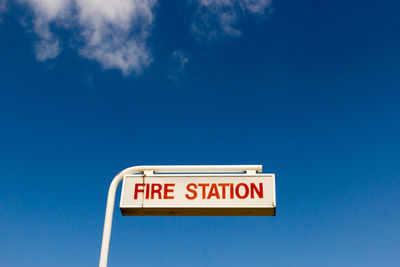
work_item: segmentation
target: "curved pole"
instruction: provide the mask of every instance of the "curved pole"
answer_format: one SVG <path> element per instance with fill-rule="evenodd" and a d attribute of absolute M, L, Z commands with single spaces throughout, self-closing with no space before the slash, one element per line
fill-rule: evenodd
<path fill-rule="evenodd" d="M 173 173 L 177 172 L 198 173 L 207 172 L 211 173 L 218 172 L 245 172 L 250 170 L 258 172 L 262 172 L 262 165 L 192 165 L 183 166 L 179 165 L 177 166 L 136 166 L 128 168 L 124 170 L 115 176 L 110 185 L 108 193 L 105 216 L 101 249 L 99 267 L 107 267 L 108 258 L 113 216 L 116 192 L 118 186 L 125 175 L 147 171 L 151 171 L 160 173 Z"/>

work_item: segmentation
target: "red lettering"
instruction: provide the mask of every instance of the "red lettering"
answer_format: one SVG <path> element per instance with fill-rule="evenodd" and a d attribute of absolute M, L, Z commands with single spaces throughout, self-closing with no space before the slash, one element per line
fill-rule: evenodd
<path fill-rule="evenodd" d="M 158 195 L 158 199 L 159 199 L 163 198 L 161 197 L 161 193 L 162 185 L 160 184 L 151 184 L 151 199 L 154 199 L 154 196 L 156 192 Z M 155 188 L 158 187 L 157 189 Z"/>
<path fill-rule="evenodd" d="M 225 199 L 226 197 L 226 187 L 230 185 L 227 183 L 221 183 L 217 185 L 221 187 L 222 187 L 222 199 Z"/>
<path fill-rule="evenodd" d="M 252 200 L 254 197 L 254 192 L 256 192 L 256 194 L 257 194 L 259 198 L 263 198 L 263 187 L 262 183 L 259 183 L 259 189 L 257 189 L 256 185 L 253 183 L 250 184 L 251 196 Z"/>
<path fill-rule="evenodd" d="M 220 196 L 218 191 L 217 184 L 214 184 L 214 182 L 211 186 L 207 199 L 210 199 L 212 197 L 216 197 L 216 199 L 220 199 Z"/>
<path fill-rule="evenodd" d="M 210 185 L 208 183 L 206 184 L 200 183 L 198 184 L 201 188 L 202 186 L 202 199 L 205 199 L 206 197 L 206 187 Z"/>
<path fill-rule="evenodd" d="M 149 199 L 149 195 L 151 195 L 149 193 L 150 189 L 149 191 L 150 187 L 150 185 L 149 184 L 145 184 L 146 191 L 146 195 L 145 193 L 146 197 L 144 198 Z"/>
<path fill-rule="evenodd" d="M 249 189 L 247 185 L 248 184 L 243 183 L 239 183 L 236 187 L 235 190 L 236 196 L 240 199 L 244 199 L 248 197 L 249 193 Z M 240 195 L 240 188 L 242 185 L 245 189 L 245 193 L 244 195 Z"/>
<path fill-rule="evenodd" d="M 173 187 L 176 185 L 174 184 L 165 184 L 164 187 L 164 199 L 174 199 L 174 196 L 168 196 L 168 193 L 173 193 L 174 191 L 174 189 L 168 189 L 168 187 Z"/>
<path fill-rule="evenodd" d="M 230 185 L 230 199 L 233 199 L 234 197 L 234 187 L 232 183 Z"/>
<path fill-rule="evenodd" d="M 186 198 L 190 200 L 192 200 L 196 198 L 197 196 L 197 191 L 194 190 L 197 189 L 197 185 L 193 183 L 191 183 L 186 186 L 187 191 L 188 191 L 194 195 L 190 196 L 188 195 L 190 194 L 185 194 Z M 194 189 L 192 189 L 189 187 L 194 187 Z"/>
<path fill-rule="evenodd" d="M 135 200 L 138 199 L 138 193 L 143 193 L 144 191 L 143 186 L 144 188 L 144 184 L 136 183 L 135 186 L 134 198 Z M 139 187 L 142 187 L 140 190 Z"/>

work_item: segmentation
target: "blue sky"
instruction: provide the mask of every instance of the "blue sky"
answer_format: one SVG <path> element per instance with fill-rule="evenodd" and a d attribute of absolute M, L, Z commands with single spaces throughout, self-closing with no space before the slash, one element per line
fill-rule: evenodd
<path fill-rule="evenodd" d="M 400 43 L 399 1 L 293 1 L 289 0 L 217 1 L 123 1 L 83 0 L 46 1 L 32 0 L 8 1 L 0 0 L 0 248 L 0 266 L 97 266 L 108 186 L 115 174 L 128 166 L 153 164 L 264 164 L 264 173 L 276 173 L 277 217 L 122 217 L 119 208 L 115 210 L 109 261 L 110 266 L 397 266 L 399 261 L 400 223 Z"/>

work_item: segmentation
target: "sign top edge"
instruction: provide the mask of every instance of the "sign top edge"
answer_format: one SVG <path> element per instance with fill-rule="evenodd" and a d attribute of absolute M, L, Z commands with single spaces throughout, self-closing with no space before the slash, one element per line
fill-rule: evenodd
<path fill-rule="evenodd" d="M 217 173 L 208 173 L 204 174 L 194 173 L 190 173 L 184 174 L 186 173 L 173 174 L 169 173 L 167 174 L 156 174 L 146 175 L 146 177 L 257 177 L 274 177 L 276 173 L 264 173 L 248 174 L 244 173 L 236 174 L 229 173 L 225 174 Z M 145 174 L 128 174 L 123 176 L 126 177 L 128 178 L 131 177 L 140 177 L 144 175 Z"/>

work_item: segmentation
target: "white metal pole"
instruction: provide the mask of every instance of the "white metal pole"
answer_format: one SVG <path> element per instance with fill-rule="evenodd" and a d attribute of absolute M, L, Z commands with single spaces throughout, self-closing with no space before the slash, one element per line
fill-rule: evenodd
<path fill-rule="evenodd" d="M 226 173 L 233 172 L 244 172 L 251 171 L 262 172 L 262 165 L 191 165 L 178 165 L 176 166 L 138 166 L 127 168 L 115 176 L 110 185 L 108 193 L 105 216 L 100 256 L 99 267 L 107 267 L 107 266 L 112 225 L 114 206 L 117 187 L 125 175 L 144 172 L 147 171 L 151 171 L 159 173 L 203 173 L 226 172 Z"/>

